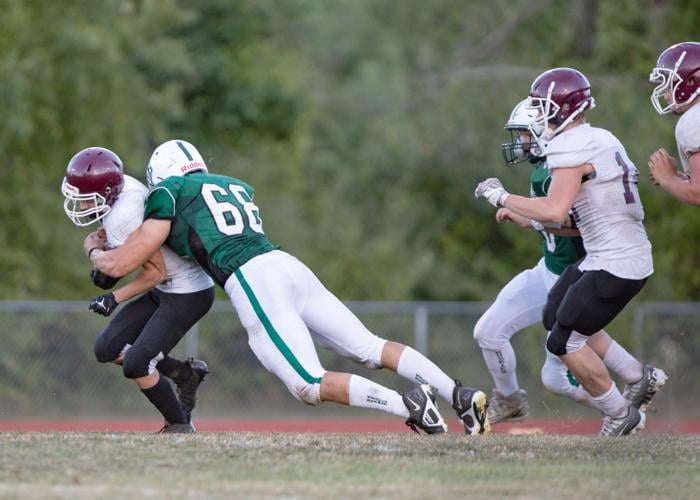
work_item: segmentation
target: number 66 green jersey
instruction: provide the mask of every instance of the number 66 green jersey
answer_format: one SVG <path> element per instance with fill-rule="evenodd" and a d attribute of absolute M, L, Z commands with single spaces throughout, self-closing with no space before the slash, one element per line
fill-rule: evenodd
<path fill-rule="evenodd" d="M 230 177 L 199 172 L 195 172 L 182 176 L 169 177 L 155 186 L 149 194 L 146 203 L 144 219 L 172 220 L 171 232 L 165 243 L 179 255 L 193 258 L 222 288 L 229 276 L 241 266 L 254 257 L 278 248 L 270 243 L 264 233 L 258 207 L 253 203 L 254 189 L 242 181 Z"/>

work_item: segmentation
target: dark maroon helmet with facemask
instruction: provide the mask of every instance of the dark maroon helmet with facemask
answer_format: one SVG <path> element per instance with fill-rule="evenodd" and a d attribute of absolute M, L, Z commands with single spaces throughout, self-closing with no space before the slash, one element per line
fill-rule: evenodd
<path fill-rule="evenodd" d="M 531 86 L 529 97 L 530 107 L 538 111 L 538 116 L 531 126 L 531 132 L 538 138 L 549 140 L 555 136 L 585 111 L 595 107 L 595 102 L 591 94 L 589 80 L 579 71 L 572 68 L 555 68 L 544 72 L 535 79 Z"/>
<path fill-rule="evenodd" d="M 662 52 L 658 59 L 655 67 L 652 71 L 649 78 L 650 82 L 656 85 L 651 96 L 652 105 L 659 114 L 665 114 L 672 112 L 679 114 L 684 111 L 684 107 L 695 99 L 700 93 L 700 43 L 694 42 L 684 42 L 673 45 Z M 666 102 L 665 107 L 662 103 L 662 99 Z"/>
<path fill-rule="evenodd" d="M 116 200 L 124 185 L 123 164 L 119 157 L 108 149 L 97 147 L 91 147 L 78 152 L 69 162 L 62 186 L 62 192 L 65 198 L 64 209 L 69 218 L 78 226 L 87 226 L 101 219 L 109 213 L 111 207 Z"/>

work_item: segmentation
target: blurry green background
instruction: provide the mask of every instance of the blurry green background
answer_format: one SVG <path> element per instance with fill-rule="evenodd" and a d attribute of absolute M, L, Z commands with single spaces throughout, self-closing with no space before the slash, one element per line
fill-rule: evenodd
<path fill-rule="evenodd" d="M 659 52 L 674 42 L 696 38 L 700 24 L 700 0 L 580 0 L 576 1 L 462 0 L 204 0 L 193 2 L 170 0 L 71 0 L 63 2 L 0 0 L 0 221 L 0 299 L 86 299 L 96 294 L 80 244 L 86 231 L 75 228 L 63 213 L 60 186 L 69 158 L 82 148 L 99 145 L 112 149 L 125 161 L 127 173 L 143 180 L 146 163 L 154 146 L 170 138 L 183 138 L 197 145 L 212 171 L 237 177 L 253 184 L 269 238 L 302 259 L 343 299 L 489 300 L 514 273 L 535 263 L 542 249 L 538 234 L 494 223 L 492 206 L 472 196 L 476 183 L 487 176 L 499 176 L 510 191 L 528 193 L 528 165 L 506 168 L 498 147 L 506 138 L 502 127 L 513 105 L 527 94 L 532 78 L 549 67 L 570 65 L 589 75 L 599 107 L 588 115 L 592 124 L 611 129 L 622 141 L 642 174 L 640 184 L 657 271 L 640 297 L 644 299 L 697 299 L 700 288 L 699 258 L 700 222 L 697 208 L 682 205 L 648 183 L 646 159 L 659 146 L 674 151 L 674 118 L 658 116 L 650 105 L 647 78 Z"/>
<path fill-rule="evenodd" d="M 88 278 L 90 267 L 81 250 L 85 231 L 74 227 L 63 212 L 60 185 L 70 156 L 87 146 L 104 146 L 120 154 L 128 173 L 142 180 L 152 148 L 173 137 L 195 143 L 212 171 L 238 177 L 253 185 L 269 239 L 302 259 L 343 300 L 490 301 L 511 277 L 541 257 L 541 237 L 534 232 L 494 223 L 494 208 L 473 196 L 474 185 L 485 177 L 498 176 L 512 192 L 528 193 L 529 166 L 504 167 L 499 146 L 507 138 L 502 128 L 514 104 L 526 96 L 532 79 L 548 67 L 574 66 L 589 76 L 598 106 L 587 118 L 619 136 L 641 173 L 640 185 L 657 271 L 636 301 L 610 328 L 620 342 L 670 371 L 674 384 L 663 393 L 665 415 L 694 413 L 700 404 L 697 397 L 689 398 L 683 382 L 697 380 L 697 316 L 655 316 L 633 331 L 635 308 L 644 301 L 698 300 L 700 289 L 700 211 L 678 202 L 648 182 L 647 156 L 659 146 L 674 151 L 674 118 L 658 116 L 650 105 L 648 76 L 660 51 L 673 43 L 696 38 L 700 24 L 700 0 L 237 0 L 65 0 L 0 0 L 0 300 L 88 299 L 99 293 Z M 87 312 L 86 304 L 47 311 L 38 303 L 19 313 L 11 306 L 1 314 L 3 347 L 0 351 L 0 417 L 155 413 L 116 366 L 103 367 L 94 360 L 91 343 L 108 320 Z M 201 322 L 199 350 L 215 372 L 203 389 L 202 415 L 237 415 L 270 407 L 307 411 L 254 358 L 232 310 L 221 307 Z M 477 315 L 431 318 L 428 353 L 453 376 L 488 390 L 490 381 L 471 333 Z M 543 392 L 538 378 L 543 355 L 541 327 L 535 325 L 532 333 L 515 337 L 522 385 L 530 390 L 534 414 L 551 416 L 565 410 L 578 414 L 582 409 Z M 413 344 L 413 317 L 393 314 L 360 316 L 380 335 Z M 320 354 L 326 366 L 360 372 L 395 387 L 398 378 L 366 372 L 327 353 Z"/>

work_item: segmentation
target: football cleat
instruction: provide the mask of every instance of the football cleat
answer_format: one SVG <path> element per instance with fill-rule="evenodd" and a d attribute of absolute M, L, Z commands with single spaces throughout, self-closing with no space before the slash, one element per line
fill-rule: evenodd
<path fill-rule="evenodd" d="M 668 380 L 668 376 L 663 370 L 654 367 L 646 363 L 643 368 L 643 377 L 637 382 L 626 385 L 623 391 L 623 397 L 629 401 L 630 405 L 644 413 L 656 394 Z"/>
<path fill-rule="evenodd" d="M 455 386 L 453 390 L 453 407 L 464 426 L 466 434 L 471 435 L 486 433 L 491 431 L 487 410 L 489 403 L 485 393 L 479 390 L 463 387 L 459 380 L 455 380 Z"/>
<path fill-rule="evenodd" d="M 209 372 L 207 363 L 201 360 L 196 360 L 192 358 L 187 358 L 186 363 L 191 367 L 191 376 L 183 382 L 179 383 L 176 382 L 176 389 L 178 398 L 186 417 L 190 422 L 192 412 L 196 404 L 197 399 L 196 394 L 199 386 L 205 379 Z"/>
<path fill-rule="evenodd" d="M 402 394 L 403 401 L 409 412 L 409 416 L 405 423 L 415 432 L 419 433 L 418 429 L 422 429 L 425 433 L 430 434 L 445 433 L 447 430 L 447 426 L 436 405 L 433 390 L 429 384 L 423 384 L 406 394 Z"/>
<path fill-rule="evenodd" d="M 613 418 L 607 415 L 603 417 L 603 424 L 599 436 L 618 436 L 631 435 L 644 428 L 646 420 L 646 415 L 631 405 L 626 416 L 619 418 Z"/>
<path fill-rule="evenodd" d="M 162 429 L 156 433 L 196 433 L 196 429 L 192 423 L 188 422 L 189 423 L 176 424 L 172 424 L 166 423 Z"/>
<path fill-rule="evenodd" d="M 523 388 L 508 396 L 504 396 L 500 391 L 494 390 L 490 399 L 487 413 L 488 421 L 492 424 L 509 421 L 519 421 L 524 419 L 529 416 L 529 404 L 527 400 L 527 393 Z"/>

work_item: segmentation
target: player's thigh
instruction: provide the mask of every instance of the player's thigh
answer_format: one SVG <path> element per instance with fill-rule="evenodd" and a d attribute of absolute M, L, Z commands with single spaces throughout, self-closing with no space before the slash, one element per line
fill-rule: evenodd
<path fill-rule="evenodd" d="M 212 287 L 207 289 L 192 293 L 178 294 L 155 291 L 159 303 L 157 308 L 153 313 L 131 349 L 140 349 L 144 351 L 147 357 L 154 357 L 160 353 L 168 354 L 182 338 L 210 309 L 214 300 L 214 289 Z"/>
<path fill-rule="evenodd" d="M 97 359 L 102 362 L 108 362 L 117 358 L 123 350 L 126 345 L 133 345 L 154 312 L 157 308 L 158 304 L 149 292 L 123 305 L 118 312 L 96 339 L 94 349 Z"/>
<path fill-rule="evenodd" d="M 552 329 L 557 319 L 557 312 L 565 297 L 570 288 L 582 278 L 583 272 L 578 269 L 578 262 L 568 266 L 562 273 L 559 278 L 549 291 L 545 305 L 542 313 L 542 317 L 545 329 L 550 330 Z"/>
<path fill-rule="evenodd" d="M 542 261 L 536 267 L 524 271 L 515 276 L 499 293 L 496 299 L 486 312 L 479 319 L 475 328 L 475 337 L 479 338 L 490 337 L 503 337 L 508 338 L 518 331 L 541 321 L 542 311 L 547 299 L 547 290 L 544 274 L 546 270 Z"/>
<path fill-rule="evenodd" d="M 301 311 L 301 316 L 306 325 L 312 330 L 313 338 L 321 345 L 343 356 L 372 368 L 378 368 L 381 364 L 381 356 L 386 340 L 374 334 L 331 292 L 314 277 L 309 277 L 311 285 Z"/>
<path fill-rule="evenodd" d="M 299 393 L 299 388 L 305 385 L 318 383 L 325 372 L 320 363 L 310 332 L 296 309 L 294 301 L 295 275 L 286 268 L 287 259 L 270 259 L 267 266 L 242 266 L 226 284 L 226 290 L 248 334 L 250 347 L 266 369 L 279 377 L 295 395 L 302 397 Z"/>
<path fill-rule="evenodd" d="M 629 302 L 644 286 L 646 279 L 634 280 L 619 278 L 605 271 L 586 271 L 578 281 L 569 288 L 556 313 L 557 322 L 566 327 L 588 336 L 593 334 L 604 328 L 620 313 Z"/>

